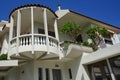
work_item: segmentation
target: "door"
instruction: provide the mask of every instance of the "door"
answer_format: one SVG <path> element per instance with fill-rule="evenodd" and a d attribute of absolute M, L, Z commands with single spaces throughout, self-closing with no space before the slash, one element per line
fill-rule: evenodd
<path fill-rule="evenodd" d="M 60 69 L 54 69 L 52 70 L 53 76 L 53 80 L 62 80 L 61 71 Z"/>

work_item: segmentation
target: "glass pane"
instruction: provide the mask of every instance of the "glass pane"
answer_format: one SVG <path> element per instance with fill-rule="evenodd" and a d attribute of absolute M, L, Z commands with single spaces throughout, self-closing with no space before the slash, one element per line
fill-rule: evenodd
<path fill-rule="evenodd" d="M 69 74 L 69 78 L 72 79 L 72 73 L 71 69 L 68 69 Z"/>
<path fill-rule="evenodd" d="M 110 74 L 109 69 L 108 71 L 108 67 L 106 61 L 102 61 L 88 65 L 89 74 L 91 79 L 92 80 L 112 80 Z"/>
<path fill-rule="evenodd" d="M 110 63 L 112 67 L 112 69 L 114 73 L 116 80 L 120 80 L 120 56 L 115 57 L 108 60 L 110 60 Z"/>
<path fill-rule="evenodd" d="M 46 75 L 46 80 L 50 80 L 49 69 L 47 68 L 45 69 Z"/>
<path fill-rule="evenodd" d="M 38 73 L 39 77 L 39 80 L 42 80 L 43 76 L 42 78 L 42 68 L 39 68 L 38 72 L 39 74 Z"/>
<path fill-rule="evenodd" d="M 51 36 L 55 37 L 55 33 L 51 31 L 48 31 L 48 35 Z"/>
<path fill-rule="evenodd" d="M 40 29 L 39 27 L 38 32 L 40 34 L 45 34 L 45 33 L 44 29 Z"/>

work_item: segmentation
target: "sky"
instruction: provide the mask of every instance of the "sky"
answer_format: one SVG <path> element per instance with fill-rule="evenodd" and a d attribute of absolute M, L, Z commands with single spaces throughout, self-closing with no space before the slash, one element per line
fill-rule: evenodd
<path fill-rule="evenodd" d="M 85 15 L 101 21 L 105 22 L 118 27 L 120 28 L 120 0 L 1 0 L 0 3 L 0 21 L 3 20 L 9 20 L 9 15 L 12 10 L 17 7 L 22 5 L 29 4 L 41 4 L 47 6 L 53 10 L 54 11 L 56 11 L 58 9 L 57 6 L 59 4 L 61 5 L 61 9 L 69 9 L 74 11 Z"/>

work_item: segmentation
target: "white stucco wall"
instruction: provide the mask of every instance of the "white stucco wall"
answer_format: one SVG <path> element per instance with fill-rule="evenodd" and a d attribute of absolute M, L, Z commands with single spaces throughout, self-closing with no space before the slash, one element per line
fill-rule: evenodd
<path fill-rule="evenodd" d="M 65 41 L 73 41 L 70 36 L 63 34 L 59 33 L 59 36 L 60 42 Z"/>
<path fill-rule="evenodd" d="M 7 80 L 33 80 L 34 76 L 33 71 L 34 73 L 33 68 L 33 63 L 32 62 L 28 62 L 27 64 L 21 66 L 15 67 L 9 71 L 9 72 L 6 77 Z"/>
<path fill-rule="evenodd" d="M 7 75 L 5 76 L 6 78 L 6 80 L 19 80 L 19 71 L 17 67 L 12 69 L 11 69 Z"/>
<path fill-rule="evenodd" d="M 69 77 L 68 78 L 68 80 L 85 80 L 82 76 L 83 72 L 81 62 L 81 57 L 79 57 L 77 58 L 67 62 L 66 64 L 67 66 L 67 71 L 70 67 L 72 74 L 72 79 L 69 79 Z M 69 75 L 68 73 L 68 77 Z"/>
<path fill-rule="evenodd" d="M 8 51 L 8 35 L 7 33 L 4 37 L 2 45 L 1 53 L 7 53 Z"/>

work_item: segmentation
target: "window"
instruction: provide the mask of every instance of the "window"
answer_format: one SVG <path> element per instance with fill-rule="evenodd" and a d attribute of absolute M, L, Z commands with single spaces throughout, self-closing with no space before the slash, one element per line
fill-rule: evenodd
<path fill-rule="evenodd" d="M 68 69 L 69 74 L 69 78 L 72 79 L 72 74 L 71 69 Z"/>
<path fill-rule="evenodd" d="M 116 57 L 110 58 L 109 61 L 110 59 L 110 64 L 112 68 L 113 72 L 115 76 L 116 80 L 120 80 L 120 56 L 118 56 Z"/>
<path fill-rule="evenodd" d="M 43 78 L 42 75 L 43 77 L 42 72 L 42 68 L 39 68 L 38 70 L 39 80 L 43 80 Z"/>
<path fill-rule="evenodd" d="M 110 73 L 108 69 L 107 62 L 105 61 L 102 61 L 88 65 L 89 77 L 90 75 L 91 80 L 112 80 L 111 77 Z"/>
<path fill-rule="evenodd" d="M 113 44 L 111 39 L 111 35 L 110 34 L 102 36 L 104 37 L 104 40 L 106 44 Z"/>
<path fill-rule="evenodd" d="M 48 35 L 51 36 L 55 37 L 55 33 L 51 31 L 48 31 Z"/>
<path fill-rule="evenodd" d="M 47 68 L 45 69 L 46 75 L 46 80 L 50 80 L 49 69 Z"/>
<path fill-rule="evenodd" d="M 44 29 L 40 29 L 39 27 L 38 32 L 40 34 L 45 34 L 45 33 Z"/>

